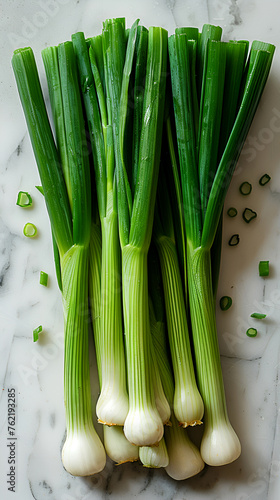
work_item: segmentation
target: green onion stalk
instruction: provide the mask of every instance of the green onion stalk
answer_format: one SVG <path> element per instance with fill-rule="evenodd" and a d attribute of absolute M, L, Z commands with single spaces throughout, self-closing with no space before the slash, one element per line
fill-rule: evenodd
<path fill-rule="evenodd" d="M 66 177 L 61 166 L 62 160 L 55 144 L 47 114 L 33 52 L 30 48 L 19 49 L 13 53 L 12 64 L 40 176 L 54 239 L 55 258 L 59 263 L 59 272 L 62 278 L 62 293 L 64 310 L 65 334 L 64 365 L 64 392 L 67 436 L 62 451 L 62 461 L 67 471 L 74 475 L 82 476 L 94 474 L 104 468 L 106 460 L 104 448 L 95 430 L 92 417 L 88 341 L 88 318 L 86 313 L 88 297 L 88 259 L 91 217 L 90 206 L 90 180 L 88 158 L 88 153 L 83 146 L 82 136 L 84 128 L 73 48 L 69 41 L 52 51 L 58 63 L 62 104 L 67 150 L 73 153 L 68 159 L 69 186 L 67 187 Z M 69 196 L 68 188 L 71 189 L 72 197 Z"/>
<path fill-rule="evenodd" d="M 216 40 L 208 40 L 205 52 L 197 134 L 194 122 L 195 97 L 191 87 L 192 58 L 194 54 L 186 34 L 176 33 L 169 38 L 169 50 L 173 99 L 183 199 L 187 246 L 188 287 L 191 318 L 198 384 L 204 403 L 204 432 L 201 444 L 201 456 L 208 465 L 221 465 L 229 463 L 237 459 L 241 451 L 240 442 L 230 423 L 227 411 L 217 335 L 211 259 L 211 250 L 219 223 L 227 190 L 268 76 L 274 51 L 274 46 L 260 42 L 253 42 L 246 66 L 241 66 L 242 77 L 233 122 L 222 152 L 219 154 L 219 131 L 222 120 L 223 102 L 231 102 L 231 96 L 224 96 L 227 54 L 224 43 Z M 237 55 L 242 49 L 242 42 L 236 44 Z M 219 78 L 219 91 L 217 94 L 214 82 Z"/>
<path fill-rule="evenodd" d="M 164 166 L 167 156 L 165 151 L 162 155 L 161 170 L 162 174 L 159 180 L 158 193 L 155 214 L 153 236 L 158 253 L 161 267 L 165 304 L 167 327 L 175 380 L 175 387 L 173 405 L 175 416 L 183 427 L 201 425 L 204 411 L 203 401 L 197 387 L 192 356 L 189 334 L 185 299 L 175 238 L 175 233 L 171 203 L 171 199 L 168 192 Z"/>
<path fill-rule="evenodd" d="M 89 250 L 90 254 L 89 259 L 89 296 L 96 353 L 96 357 L 101 386 L 102 382 L 102 371 L 101 367 L 102 360 L 101 338 L 102 334 L 101 321 L 101 280 L 102 252 L 101 233 L 100 224 L 92 222 L 91 237 Z M 107 455 L 118 464 L 135 461 L 139 460 L 139 448 L 131 444 L 124 435 L 123 426 L 113 426 L 103 425 L 104 446 Z"/>
<path fill-rule="evenodd" d="M 93 158 L 99 215 L 101 223 L 102 242 L 101 277 L 101 335 L 95 338 L 96 349 L 100 351 L 99 376 L 101 390 L 96 407 L 98 421 L 107 425 L 123 425 L 128 412 L 128 397 L 122 321 L 121 288 L 121 260 L 118 230 L 117 204 L 115 174 L 115 161 L 113 143 L 111 109 L 105 99 L 106 91 L 103 85 L 104 73 L 108 81 L 109 64 L 106 57 L 107 30 L 106 26 L 111 22 L 107 20 L 104 24 L 103 35 L 92 39 L 89 50 L 83 33 L 72 34 L 72 39 L 78 63 L 80 85 L 83 97 Z M 125 50 L 125 41 L 121 34 L 117 44 L 112 42 L 116 52 L 114 56 L 118 60 L 111 62 L 115 64 L 124 58 Z M 123 33 L 123 20 L 117 25 L 120 30 L 116 29 L 117 34 Z"/>
<path fill-rule="evenodd" d="M 171 425 L 165 427 L 164 437 L 168 458 L 168 463 L 165 467 L 166 471 L 171 478 L 178 480 L 183 480 L 198 474 L 204 467 L 204 463 L 197 447 L 193 444 L 189 438 L 187 429 L 179 425 L 175 415 L 173 405 L 175 385 L 170 360 L 169 344 L 165 326 L 166 319 L 165 318 L 163 285 L 161 275 L 160 263 L 153 246 L 149 254 L 149 270 L 150 282 L 149 286 L 150 294 L 149 308 L 152 339 L 157 358 L 158 366 L 164 389 L 168 400 L 172 409 L 170 419 Z"/>
<path fill-rule="evenodd" d="M 114 137 L 117 175 L 119 231 L 122 255 L 123 301 L 129 398 L 129 410 L 124 426 L 124 433 L 129 441 L 140 446 L 150 446 L 158 443 L 163 435 L 163 422 L 157 407 L 153 381 L 153 359 L 151 353 L 151 344 L 148 299 L 148 281 L 147 258 L 151 238 L 156 190 L 159 166 L 159 155 L 163 123 L 167 54 L 167 32 L 161 28 L 153 27 L 149 29 L 147 43 L 147 57 L 145 53 L 145 44 L 141 44 L 146 30 L 138 31 L 139 37 L 133 45 L 131 38 L 131 30 L 129 35 L 126 62 L 124 66 L 120 102 L 120 115 L 115 118 Z M 135 160 L 131 173 L 130 165 L 125 155 L 127 140 L 125 124 L 129 118 L 128 91 L 132 78 L 132 66 L 135 55 L 137 67 L 135 79 L 141 74 L 139 60 L 146 58 L 143 99 L 135 102 L 134 117 L 134 123 L 141 123 L 141 128 L 133 127 L 134 156 Z M 135 118 L 138 113 L 142 116 L 141 120 Z M 114 97 L 110 95 L 111 102 L 114 103 Z"/>

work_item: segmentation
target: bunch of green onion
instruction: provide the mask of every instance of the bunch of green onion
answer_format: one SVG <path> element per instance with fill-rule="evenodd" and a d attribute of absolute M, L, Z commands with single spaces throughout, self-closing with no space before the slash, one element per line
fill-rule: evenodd
<path fill-rule="evenodd" d="M 197 28 L 178 28 L 171 37 L 160 27 L 145 28 L 137 21 L 127 30 L 123 18 L 105 20 L 101 35 L 86 39 L 83 33 L 73 34 L 73 40 L 42 50 L 52 112 L 54 136 L 48 118 L 32 48 L 19 49 L 14 52 L 12 64 L 39 172 L 51 226 L 58 283 L 62 293 L 65 325 L 64 386 L 67 434 L 62 453 L 63 466 L 73 475 L 91 475 L 104 469 L 107 455 L 117 463 L 139 460 L 147 467 L 165 467 L 168 474 L 175 479 L 184 479 L 200 472 L 205 465 L 224 465 L 238 458 L 241 448 L 227 414 L 215 319 L 215 304 L 221 247 L 223 205 L 233 172 L 265 85 L 272 61 L 274 46 L 264 43 L 240 41 L 222 42 L 220 27 L 205 25 L 200 33 Z M 94 418 L 91 404 L 89 334 L 89 316 L 92 324 L 100 390 Z M 200 450 L 189 440 L 186 427 L 203 424 L 204 430 Z M 94 421 L 103 424 L 104 438 L 103 444 L 95 430 Z"/>

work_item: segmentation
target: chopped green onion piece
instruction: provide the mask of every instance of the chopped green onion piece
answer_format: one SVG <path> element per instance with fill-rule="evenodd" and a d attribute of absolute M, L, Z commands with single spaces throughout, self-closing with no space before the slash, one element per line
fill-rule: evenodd
<path fill-rule="evenodd" d="M 240 239 L 239 234 L 235 234 L 233 235 L 232 235 L 228 243 L 230 247 L 231 246 L 235 246 L 239 244 Z"/>
<path fill-rule="evenodd" d="M 38 191 L 43 195 L 44 195 L 44 191 L 42 186 L 35 186 Z"/>
<path fill-rule="evenodd" d="M 233 216 L 234 218 L 237 214 L 238 213 L 236 208 L 232 207 L 230 207 L 227 211 L 227 215 L 232 218 Z"/>
<path fill-rule="evenodd" d="M 40 273 L 40 284 L 44 286 L 47 286 L 48 284 L 48 274 L 42 271 Z"/>
<path fill-rule="evenodd" d="M 254 328 L 250 327 L 246 332 L 246 335 L 249 337 L 256 337 L 257 333 L 257 330 Z"/>
<path fill-rule="evenodd" d="M 35 329 L 33 331 L 33 342 L 34 342 L 38 341 L 39 335 L 42 331 L 43 329 L 41 324 L 40 326 L 39 326 Z"/>
<path fill-rule="evenodd" d="M 231 307 L 232 303 L 232 298 L 228 296 L 222 296 L 220 300 L 220 306 L 221 310 L 225 311 L 229 309 Z"/>
<path fill-rule="evenodd" d="M 262 186 L 266 185 L 271 179 L 271 178 L 268 174 L 264 174 L 259 180 L 259 184 Z"/>
<path fill-rule="evenodd" d="M 251 222 L 251 221 L 257 217 L 257 213 L 251 209 L 247 208 L 244 209 L 242 216 L 244 221 L 247 223 Z"/>
<path fill-rule="evenodd" d="M 248 182 L 246 181 L 244 182 L 240 185 L 239 190 L 242 195 L 248 195 L 250 194 L 252 190 L 252 185 Z"/>
<path fill-rule="evenodd" d="M 260 313 L 252 313 L 251 316 L 252 318 L 259 319 L 264 319 L 266 316 L 266 314 Z"/>
<path fill-rule="evenodd" d="M 269 261 L 260 261 L 259 264 L 259 276 L 268 276 L 269 274 Z"/>
<path fill-rule="evenodd" d="M 37 229 L 35 225 L 32 223 L 26 223 L 23 230 L 23 234 L 27 237 L 35 237 L 37 233 Z"/>
<path fill-rule="evenodd" d="M 17 200 L 16 204 L 21 207 L 30 207 L 32 204 L 32 199 L 29 193 L 28 192 L 20 191 L 18 194 Z"/>

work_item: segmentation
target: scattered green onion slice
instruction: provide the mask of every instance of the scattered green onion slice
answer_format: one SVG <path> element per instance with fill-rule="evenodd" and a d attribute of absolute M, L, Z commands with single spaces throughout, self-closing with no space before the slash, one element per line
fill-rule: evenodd
<path fill-rule="evenodd" d="M 254 328 L 251 327 L 247 329 L 246 334 L 249 337 L 256 337 L 257 333 L 257 330 Z"/>
<path fill-rule="evenodd" d="M 259 264 L 259 276 L 268 276 L 269 274 L 269 261 L 260 261 Z"/>
<path fill-rule="evenodd" d="M 234 218 L 237 214 L 238 213 L 236 208 L 234 207 L 230 207 L 227 211 L 227 215 L 232 218 L 233 216 Z"/>
<path fill-rule="evenodd" d="M 222 296 L 220 300 L 220 306 L 221 310 L 225 311 L 229 309 L 231 307 L 232 303 L 232 298 L 228 296 Z"/>
<path fill-rule="evenodd" d="M 266 316 L 266 314 L 260 313 L 252 313 L 251 316 L 253 318 L 260 319 L 264 319 Z"/>
<path fill-rule="evenodd" d="M 35 329 L 33 331 L 33 342 L 34 342 L 38 341 L 39 335 L 42 331 L 43 329 L 41 324 L 40 326 L 39 326 Z"/>
<path fill-rule="evenodd" d="M 26 223 L 23 229 L 23 234 L 27 237 L 35 237 L 37 233 L 37 229 L 35 225 L 32 223 Z"/>
<path fill-rule="evenodd" d="M 48 284 L 48 274 L 42 271 L 40 273 L 40 284 L 44 286 L 47 286 Z"/>
<path fill-rule="evenodd" d="M 251 209 L 249 208 L 245 208 L 242 215 L 244 221 L 247 223 L 251 222 L 251 221 L 257 217 L 257 213 Z"/>
<path fill-rule="evenodd" d="M 266 185 L 271 179 L 271 178 L 268 174 L 264 174 L 259 180 L 259 184 L 262 186 Z"/>
<path fill-rule="evenodd" d="M 16 204 L 21 207 L 30 207 L 32 204 L 32 198 L 30 194 L 28 192 L 20 191 L 18 194 L 17 200 Z"/>
<path fill-rule="evenodd" d="M 228 243 L 230 247 L 231 246 L 235 246 L 239 244 L 240 239 L 239 234 L 235 234 L 233 235 L 232 235 Z"/>
<path fill-rule="evenodd" d="M 252 190 L 252 185 L 248 182 L 246 181 L 242 183 L 239 188 L 240 193 L 245 196 L 250 194 Z"/>
<path fill-rule="evenodd" d="M 44 195 L 44 191 L 42 186 L 37 186 L 39 185 L 35 186 L 38 191 L 43 195 Z"/>

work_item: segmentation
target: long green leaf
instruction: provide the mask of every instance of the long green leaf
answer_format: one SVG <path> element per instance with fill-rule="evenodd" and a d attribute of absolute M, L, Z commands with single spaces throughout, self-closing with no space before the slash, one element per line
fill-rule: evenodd
<path fill-rule="evenodd" d="M 12 64 L 22 105 L 24 112 L 42 184 L 48 212 L 50 219 L 53 231 L 61 256 L 69 249 L 72 244 L 72 217 L 64 178 L 58 154 L 51 130 L 43 97 L 34 55 L 31 48 L 24 48 L 15 51 L 12 60 Z"/>

